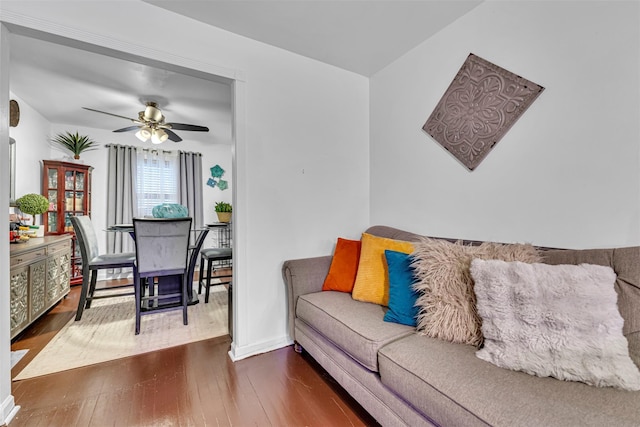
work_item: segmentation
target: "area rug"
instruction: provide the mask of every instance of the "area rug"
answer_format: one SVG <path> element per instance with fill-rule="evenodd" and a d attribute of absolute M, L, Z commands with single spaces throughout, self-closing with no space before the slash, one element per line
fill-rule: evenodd
<path fill-rule="evenodd" d="M 210 301 L 205 304 L 203 295 L 199 303 L 188 308 L 188 325 L 183 325 L 182 310 L 171 310 L 142 316 L 140 334 L 135 336 L 135 305 L 133 296 L 118 297 L 94 300 L 92 307 L 84 312 L 81 320 L 77 322 L 72 318 L 60 331 L 13 380 L 21 380 L 99 363 L 225 335 L 228 331 L 228 296 L 225 286 L 216 286 L 211 288 Z"/>
<path fill-rule="evenodd" d="M 23 349 L 21 350 L 11 351 L 11 368 L 15 367 L 15 366 L 26 354 L 29 350 L 27 349 Z"/>

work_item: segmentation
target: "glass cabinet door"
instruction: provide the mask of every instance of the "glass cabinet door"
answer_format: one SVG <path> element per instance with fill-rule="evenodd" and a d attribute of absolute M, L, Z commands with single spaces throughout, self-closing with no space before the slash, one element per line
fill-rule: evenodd
<path fill-rule="evenodd" d="M 51 189 L 57 189 L 58 187 L 58 173 L 57 169 L 52 168 L 48 168 L 47 170 L 48 182 L 48 188 Z"/>
<path fill-rule="evenodd" d="M 72 191 L 65 191 L 65 211 L 72 211 L 74 210 L 75 202 L 75 193 Z"/>
<path fill-rule="evenodd" d="M 64 209 L 65 213 L 64 220 L 64 232 L 72 232 L 73 228 L 69 218 L 75 215 L 82 215 L 85 211 L 85 189 L 86 181 L 84 172 L 75 170 L 67 170 L 65 173 L 65 200 Z"/>
<path fill-rule="evenodd" d="M 57 221 L 58 215 L 57 217 L 57 212 L 47 212 L 47 217 L 48 219 L 46 232 L 49 233 L 56 233 L 58 232 Z"/>
<path fill-rule="evenodd" d="M 73 227 L 70 219 L 73 215 L 73 213 L 71 212 L 65 212 L 64 221 L 64 228 L 65 232 L 69 232 L 73 231 Z"/>
<path fill-rule="evenodd" d="M 75 206 L 74 210 L 77 211 L 81 212 L 83 211 L 84 199 L 84 194 L 80 192 L 77 192 L 75 198 Z"/>
<path fill-rule="evenodd" d="M 65 185 L 65 190 L 74 190 L 75 188 L 74 171 L 66 171 L 65 174 L 65 182 L 64 187 Z"/>
<path fill-rule="evenodd" d="M 57 210 L 57 204 L 58 194 L 57 190 L 53 189 L 54 190 L 50 189 L 48 191 L 49 211 L 53 211 Z"/>
<path fill-rule="evenodd" d="M 76 172 L 75 183 L 75 190 L 80 191 L 84 191 L 84 178 L 85 174 L 82 172 Z"/>
<path fill-rule="evenodd" d="M 49 208 L 45 215 L 46 217 L 46 226 L 45 233 L 59 233 L 57 211 L 58 207 L 59 185 L 58 178 L 59 176 L 57 167 L 47 167 L 45 173 L 47 189 L 46 196 L 49 202 Z"/>

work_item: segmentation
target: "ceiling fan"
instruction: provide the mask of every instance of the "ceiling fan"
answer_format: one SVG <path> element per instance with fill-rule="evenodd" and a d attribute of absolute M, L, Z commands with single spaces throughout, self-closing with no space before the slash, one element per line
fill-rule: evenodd
<path fill-rule="evenodd" d="M 137 124 L 136 125 L 114 130 L 113 132 L 122 132 L 137 131 L 135 135 L 144 142 L 150 139 L 153 144 L 160 144 L 168 139 L 175 142 L 182 141 L 182 138 L 176 134 L 173 130 L 178 130 L 204 132 L 209 132 L 209 127 L 196 125 L 179 123 L 169 123 L 165 122 L 165 118 L 156 102 L 146 102 L 146 106 L 144 110 L 139 112 L 137 120 L 128 117 L 98 110 L 86 107 L 81 107 L 87 110 L 125 119 Z"/>

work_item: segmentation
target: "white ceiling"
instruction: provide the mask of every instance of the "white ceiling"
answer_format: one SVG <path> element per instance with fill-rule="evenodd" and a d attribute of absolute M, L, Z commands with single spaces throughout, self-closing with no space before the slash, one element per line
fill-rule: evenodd
<path fill-rule="evenodd" d="M 220 28 L 366 76 L 371 76 L 481 3 L 482 0 L 277 0 L 225 0 L 203 1 L 167 0 L 144 0 L 144 1 L 207 24 Z"/>
<path fill-rule="evenodd" d="M 135 125 L 131 121 L 85 110 L 81 107 L 87 107 L 135 119 L 148 100 L 156 102 L 165 116 L 167 122 L 194 124 L 209 127 L 210 133 L 198 132 L 176 131 L 179 136 L 186 140 L 231 144 L 231 90 L 228 84 L 195 77 L 80 49 L 12 33 L 10 45 L 10 90 L 46 118 L 50 123 L 113 130 Z"/>
<path fill-rule="evenodd" d="M 87 107 L 136 119 L 147 100 L 158 103 L 168 121 L 206 126 L 212 130 L 208 133 L 177 131 L 182 138 L 205 142 L 231 143 L 231 93 L 229 84 L 196 77 L 177 71 L 117 58 L 117 55 L 90 52 L 83 47 L 71 47 L 19 34 L 11 34 L 10 90 L 53 123 L 113 130 L 133 125 L 128 120 L 83 110 Z M 148 3 L 226 30 L 367 76 L 374 74 L 479 4 L 483 0 L 414 0 L 410 1 L 348 0 L 318 0 L 254 1 L 246 0 L 184 1 L 144 0 Z"/>

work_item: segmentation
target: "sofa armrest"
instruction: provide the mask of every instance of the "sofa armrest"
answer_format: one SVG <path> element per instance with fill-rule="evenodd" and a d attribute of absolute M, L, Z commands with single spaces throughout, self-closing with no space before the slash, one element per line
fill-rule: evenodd
<path fill-rule="evenodd" d="M 328 273 L 332 260 L 332 256 L 323 256 L 321 257 L 308 258 L 285 261 L 282 268 L 282 272 L 287 291 L 288 315 L 288 330 L 290 339 L 295 341 L 294 332 L 294 321 L 295 317 L 297 300 L 299 296 L 311 293 L 320 292 L 325 279 Z"/>

